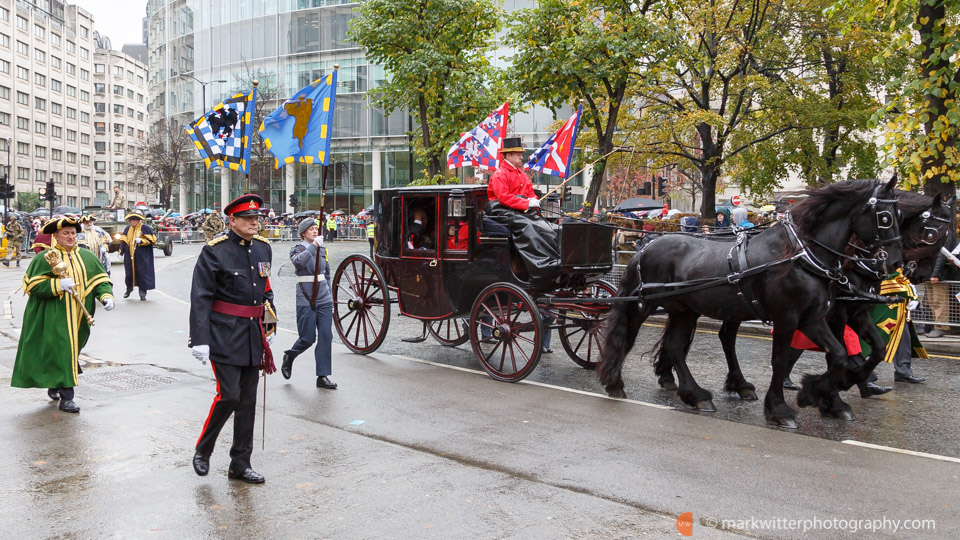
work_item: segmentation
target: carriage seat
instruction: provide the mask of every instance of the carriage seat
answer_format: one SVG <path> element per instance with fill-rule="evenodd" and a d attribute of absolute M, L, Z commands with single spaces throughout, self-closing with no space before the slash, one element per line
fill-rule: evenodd
<path fill-rule="evenodd" d="M 481 239 L 486 238 L 510 238 L 510 232 L 503 218 L 494 214 L 493 210 L 495 205 L 500 205 L 495 201 L 488 201 L 484 206 L 481 216 Z"/>

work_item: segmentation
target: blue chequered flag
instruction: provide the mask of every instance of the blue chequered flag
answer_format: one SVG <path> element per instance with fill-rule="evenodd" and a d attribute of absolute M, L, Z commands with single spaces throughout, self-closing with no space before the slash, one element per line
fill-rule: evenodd
<path fill-rule="evenodd" d="M 558 177 L 562 179 L 567 177 L 572 159 L 582 108 L 581 104 L 575 115 L 571 116 L 558 131 L 554 134 L 533 154 L 525 165 L 524 170 L 531 170 Z"/>
<path fill-rule="evenodd" d="M 193 121 L 184 128 L 195 145 L 206 167 L 210 168 L 215 164 L 245 173 L 249 173 L 250 149 L 250 139 L 253 133 L 252 121 L 255 112 L 256 88 L 247 94 L 237 94 L 214 107 L 211 111 Z"/>

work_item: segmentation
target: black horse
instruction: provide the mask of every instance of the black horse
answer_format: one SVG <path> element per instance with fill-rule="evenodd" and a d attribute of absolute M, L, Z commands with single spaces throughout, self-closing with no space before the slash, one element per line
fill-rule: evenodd
<path fill-rule="evenodd" d="M 835 300 L 835 286 L 848 280 L 839 269 L 843 251 L 854 234 L 869 241 L 865 248 L 882 265 L 891 270 L 901 266 L 902 255 L 893 180 L 885 184 L 874 181 L 845 181 L 816 190 L 792 210 L 790 217 L 754 235 L 739 234 L 735 243 L 683 235 L 666 235 L 650 243 L 630 260 L 617 296 L 639 295 L 639 303 L 615 303 L 602 330 L 604 347 L 597 373 L 610 396 L 625 397 L 622 368 L 626 354 L 631 350 L 643 321 L 661 305 L 668 313 L 666 328 L 656 347 L 655 370 L 659 376 L 675 370 L 679 379 L 678 394 L 683 402 L 704 411 L 715 411 L 711 393 L 696 384 L 685 361 L 700 315 L 725 321 L 766 320 L 774 322 L 773 374 L 763 408 L 768 422 L 796 428 L 795 411 L 784 403 L 782 381 L 787 372 L 790 343 L 795 330 L 800 329 L 830 356 L 832 365 L 845 366 L 847 359 L 843 345 L 837 340 L 824 319 Z M 755 388 L 742 377 L 738 372 L 728 380 L 729 388 L 744 397 L 755 397 Z M 841 384 L 832 377 L 829 382 Z"/>
<path fill-rule="evenodd" d="M 948 238 L 953 211 L 954 197 L 944 203 L 939 195 L 933 198 L 918 194 L 897 191 L 899 209 L 902 214 L 901 232 L 905 267 L 904 273 L 907 278 L 916 283 L 928 280 L 938 255 Z M 836 376 L 842 380 L 863 384 L 870 374 L 883 359 L 886 346 L 871 316 L 872 304 L 853 299 L 846 301 L 841 297 L 827 319 L 836 336 L 841 340 L 845 325 L 850 326 L 872 349 L 870 359 L 865 362 L 858 356 L 853 359 L 853 366 L 847 366 L 847 371 Z M 852 420 L 853 416 L 850 408 L 830 386 L 827 374 L 805 376 L 797 400 L 800 407 L 817 406 L 823 416 Z M 880 290 L 881 283 L 885 276 L 879 275 L 864 265 L 848 261 L 844 267 L 851 284 L 858 290 L 873 294 Z M 803 351 L 791 348 L 788 371 L 788 375 Z"/>

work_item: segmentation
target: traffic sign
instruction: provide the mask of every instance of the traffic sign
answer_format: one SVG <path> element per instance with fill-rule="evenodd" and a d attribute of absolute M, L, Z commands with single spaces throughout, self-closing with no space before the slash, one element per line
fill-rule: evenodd
<path fill-rule="evenodd" d="M 741 204 L 741 200 L 739 195 L 735 195 L 731 197 L 731 203 L 736 206 L 738 206 Z"/>

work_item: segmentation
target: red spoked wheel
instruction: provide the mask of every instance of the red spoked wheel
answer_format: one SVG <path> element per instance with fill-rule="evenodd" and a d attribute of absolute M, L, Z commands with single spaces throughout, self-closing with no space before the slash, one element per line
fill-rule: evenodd
<path fill-rule="evenodd" d="M 445 319 L 429 322 L 428 326 L 428 330 L 432 337 L 443 345 L 450 347 L 455 347 L 467 342 L 470 338 L 467 324 L 464 318 L 460 317 L 453 317 Z"/>
<path fill-rule="evenodd" d="M 572 308 L 559 311 L 559 337 L 562 347 L 576 364 L 586 369 L 595 370 L 600 358 L 602 344 L 599 330 L 602 318 L 609 310 L 610 304 L 598 303 L 596 304 L 579 304 Z M 609 298 L 616 296 L 616 290 L 610 283 L 601 280 L 593 283 L 577 293 L 577 298 Z"/>
<path fill-rule="evenodd" d="M 507 382 L 517 382 L 528 376 L 534 369 L 539 361 L 542 349 L 543 327 L 539 311 L 534 301 L 525 291 L 510 283 L 496 283 L 484 289 L 473 304 L 470 317 L 470 339 L 472 347 L 484 370 L 494 379 Z"/>
<path fill-rule="evenodd" d="M 378 349 L 384 341 L 390 322 L 390 301 L 389 292 L 383 274 L 377 265 L 366 256 L 354 254 L 348 257 L 340 264 L 334 276 L 332 289 L 334 306 L 333 321 L 338 334 L 345 345 L 352 351 L 359 354 L 369 354 Z"/>

